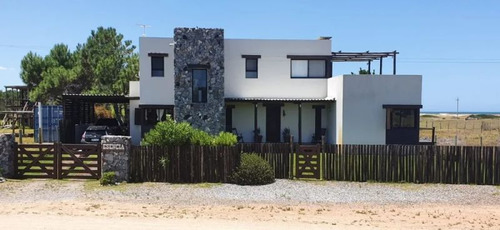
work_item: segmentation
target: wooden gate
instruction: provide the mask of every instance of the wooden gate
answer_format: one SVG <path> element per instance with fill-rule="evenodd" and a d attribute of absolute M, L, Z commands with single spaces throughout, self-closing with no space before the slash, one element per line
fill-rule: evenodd
<path fill-rule="evenodd" d="M 101 176 L 101 150 L 100 145 L 74 144 L 65 144 L 56 143 L 52 144 L 18 144 L 16 150 L 16 155 L 15 165 L 17 178 L 45 178 L 62 179 L 66 178 L 89 179 L 99 179 Z"/>
<path fill-rule="evenodd" d="M 57 175 L 56 152 L 54 144 L 21 144 L 17 146 L 15 156 L 18 158 L 14 161 L 17 165 L 14 167 L 18 170 L 16 172 L 17 178 L 52 178 L 56 179 Z"/>
<path fill-rule="evenodd" d="M 296 174 L 296 178 L 301 179 L 301 178 L 314 179 L 320 179 L 320 145 L 302 145 L 298 147 L 298 151 L 296 154 L 295 162 Z"/>

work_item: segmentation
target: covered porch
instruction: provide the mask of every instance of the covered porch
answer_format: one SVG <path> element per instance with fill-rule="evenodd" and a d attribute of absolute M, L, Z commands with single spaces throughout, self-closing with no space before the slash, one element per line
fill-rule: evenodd
<path fill-rule="evenodd" d="M 291 136 L 294 142 L 303 144 L 308 143 L 317 143 L 321 141 L 321 137 L 324 136 L 327 143 L 334 143 L 335 117 L 335 100 L 326 98 L 314 99 L 252 98 L 225 98 L 226 110 L 226 131 L 235 133 L 239 136 L 240 142 L 263 142 L 272 143 L 289 142 Z"/>

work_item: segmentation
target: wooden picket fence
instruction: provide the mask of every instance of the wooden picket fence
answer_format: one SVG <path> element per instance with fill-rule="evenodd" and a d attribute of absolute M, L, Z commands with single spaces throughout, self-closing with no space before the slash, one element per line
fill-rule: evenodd
<path fill-rule="evenodd" d="M 319 159 L 321 179 L 326 180 L 349 181 L 405 182 L 418 183 L 475 184 L 485 184 L 496 185 L 500 184 L 500 147 L 438 146 L 416 145 L 323 145 L 320 153 L 313 159 Z M 297 171 L 294 167 L 296 152 L 299 148 L 298 144 L 276 143 L 263 143 L 257 144 L 245 143 L 230 147 L 205 147 L 201 146 L 167 147 L 133 147 L 130 158 L 130 180 L 137 182 L 150 181 L 184 183 L 213 182 L 228 182 L 231 173 L 237 168 L 242 152 L 254 152 L 269 162 L 274 169 L 276 178 L 291 179 L 297 176 Z"/>
<path fill-rule="evenodd" d="M 351 181 L 403 182 L 420 183 L 472 184 L 484 184 L 495 185 L 500 184 L 500 147 L 493 146 L 488 147 L 455 146 L 397 145 L 326 145 L 323 151 L 322 156 L 323 179 L 328 180 Z"/>

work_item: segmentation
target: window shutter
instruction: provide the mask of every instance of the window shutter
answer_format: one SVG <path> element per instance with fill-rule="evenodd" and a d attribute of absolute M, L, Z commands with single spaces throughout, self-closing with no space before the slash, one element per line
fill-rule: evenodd
<path fill-rule="evenodd" d="M 142 125 L 143 118 L 142 113 L 142 109 L 138 108 L 135 108 L 135 115 L 134 124 L 137 125 Z"/>

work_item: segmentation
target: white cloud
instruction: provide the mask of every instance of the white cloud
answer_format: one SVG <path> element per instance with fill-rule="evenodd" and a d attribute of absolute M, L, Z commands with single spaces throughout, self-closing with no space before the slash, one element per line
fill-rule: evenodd
<path fill-rule="evenodd" d="M 8 68 L 1 66 L 0 67 L 0 71 L 3 70 L 7 70 Z"/>

